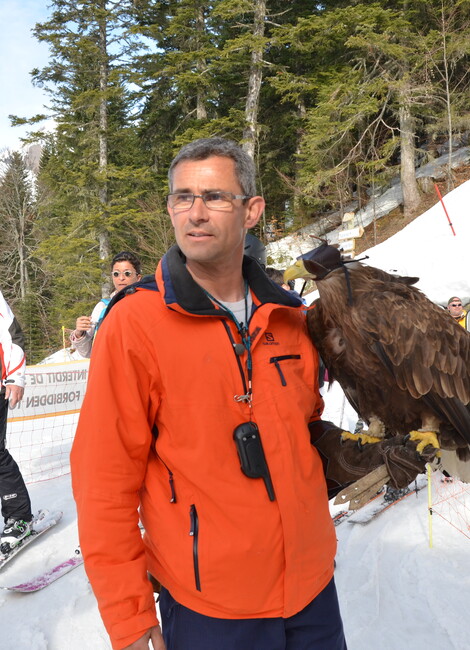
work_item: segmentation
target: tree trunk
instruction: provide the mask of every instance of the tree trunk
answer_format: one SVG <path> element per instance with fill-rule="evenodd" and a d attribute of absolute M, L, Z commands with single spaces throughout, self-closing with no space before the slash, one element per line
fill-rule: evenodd
<path fill-rule="evenodd" d="M 421 201 L 421 198 L 416 178 L 415 168 L 414 123 L 410 108 L 410 91 L 408 86 L 404 85 L 401 90 L 399 101 L 400 140 L 401 144 L 401 162 L 400 173 L 403 196 L 404 215 L 408 216 L 417 209 Z"/>
<path fill-rule="evenodd" d="M 447 117 L 447 124 L 449 141 L 449 145 L 447 169 L 447 190 L 450 191 L 453 187 L 452 161 L 453 145 L 453 129 L 451 103 L 450 80 L 448 55 L 447 54 L 447 44 L 448 30 L 444 7 L 443 3 L 441 6 L 441 26 L 443 57 L 443 74 L 445 85 L 445 97 Z"/>
<path fill-rule="evenodd" d="M 20 293 L 22 300 L 24 300 L 29 290 L 29 275 L 27 265 L 26 234 L 26 223 L 29 209 L 25 198 L 21 207 L 21 211 L 19 215 L 18 252 L 20 277 Z"/>
<path fill-rule="evenodd" d="M 207 113 L 205 103 L 205 93 L 201 84 L 198 84 L 197 93 L 196 116 L 198 120 L 207 119 Z M 205 28 L 204 9 L 201 5 L 198 9 L 197 22 L 197 26 L 198 48 L 200 49 L 202 40 L 201 36 L 203 35 Z M 200 77 L 204 73 L 206 66 L 206 60 L 202 57 L 198 57 L 197 62 L 197 69 Z"/>
<path fill-rule="evenodd" d="M 243 134 L 243 149 L 254 159 L 258 130 L 257 120 L 258 116 L 259 99 L 262 76 L 263 39 L 264 38 L 266 11 L 266 0 L 256 0 L 255 4 L 254 13 L 253 36 L 254 44 L 251 56 L 251 61 L 247 96 L 245 108 L 245 128 Z"/>
<path fill-rule="evenodd" d="M 107 175 L 108 153 L 108 114 L 107 99 L 108 77 L 107 31 L 106 16 L 100 19 L 99 28 L 100 64 L 99 76 L 100 88 L 99 121 L 99 175 L 100 181 L 99 194 L 99 198 L 102 208 L 103 224 L 106 224 L 108 220 L 108 192 Z M 99 255 L 101 260 L 108 260 L 111 255 L 109 235 L 105 225 L 98 233 L 99 249 Z M 111 289 L 111 285 L 108 272 L 103 273 L 102 293 L 102 297 L 109 296 Z M 102 0 L 102 6 L 103 12 L 106 8 L 106 1 Z"/>

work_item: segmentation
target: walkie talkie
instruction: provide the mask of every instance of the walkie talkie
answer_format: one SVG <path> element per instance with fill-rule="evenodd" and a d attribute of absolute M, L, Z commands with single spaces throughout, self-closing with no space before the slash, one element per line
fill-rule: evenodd
<path fill-rule="evenodd" d="M 263 478 L 270 501 L 275 501 L 275 495 L 273 486 L 263 448 L 259 431 L 255 423 L 251 422 L 245 422 L 235 428 L 233 436 L 236 444 L 242 470 L 245 475 L 250 478 Z"/>

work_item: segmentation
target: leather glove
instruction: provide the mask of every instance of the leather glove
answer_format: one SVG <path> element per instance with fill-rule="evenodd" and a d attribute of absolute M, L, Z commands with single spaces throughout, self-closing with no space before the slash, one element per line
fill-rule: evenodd
<path fill-rule="evenodd" d="M 328 490 L 329 498 L 333 498 L 343 488 L 377 470 L 374 484 L 383 480 L 378 489 L 389 481 L 394 488 L 405 488 L 416 476 L 424 471 L 426 463 L 434 458 L 438 450 L 430 443 L 418 454 L 417 447 L 422 443 L 413 440 L 408 436 L 397 436 L 388 439 L 372 438 L 366 434 L 357 435 L 345 432 L 330 422 L 319 421 L 309 424 L 311 441 L 322 458 Z"/>
<path fill-rule="evenodd" d="M 404 488 L 415 479 L 418 474 L 424 473 L 426 464 L 432 462 L 440 449 L 432 444 L 428 444 L 419 452 L 416 448 L 421 446 L 421 441 L 410 439 L 410 436 L 397 436 L 379 443 L 379 451 L 387 468 L 390 479 L 389 483 L 394 487 L 398 489 Z"/>

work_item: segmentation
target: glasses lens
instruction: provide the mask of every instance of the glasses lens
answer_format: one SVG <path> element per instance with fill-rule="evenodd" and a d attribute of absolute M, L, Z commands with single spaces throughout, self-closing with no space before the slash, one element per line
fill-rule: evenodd
<path fill-rule="evenodd" d="M 232 196 L 230 193 L 222 192 L 210 192 L 203 195 L 203 199 L 207 207 L 211 209 L 226 209 L 231 207 L 232 203 Z"/>
<path fill-rule="evenodd" d="M 186 210 L 190 209 L 194 201 L 194 194 L 190 193 L 176 193 L 168 195 L 167 199 L 169 208 L 173 210 Z"/>
<path fill-rule="evenodd" d="M 128 270 L 124 271 L 113 271 L 112 273 L 113 277 L 117 278 L 118 277 L 121 275 L 123 275 L 128 278 L 132 276 L 134 273 L 131 271 Z"/>

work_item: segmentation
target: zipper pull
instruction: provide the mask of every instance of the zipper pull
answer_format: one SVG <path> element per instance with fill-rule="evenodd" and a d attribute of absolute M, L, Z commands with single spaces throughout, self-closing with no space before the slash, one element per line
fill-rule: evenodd
<path fill-rule="evenodd" d="M 169 470 L 168 469 L 169 475 L 169 482 L 171 494 L 170 503 L 176 503 L 177 501 L 175 489 L 174 484 L 173 473 Z"/>

